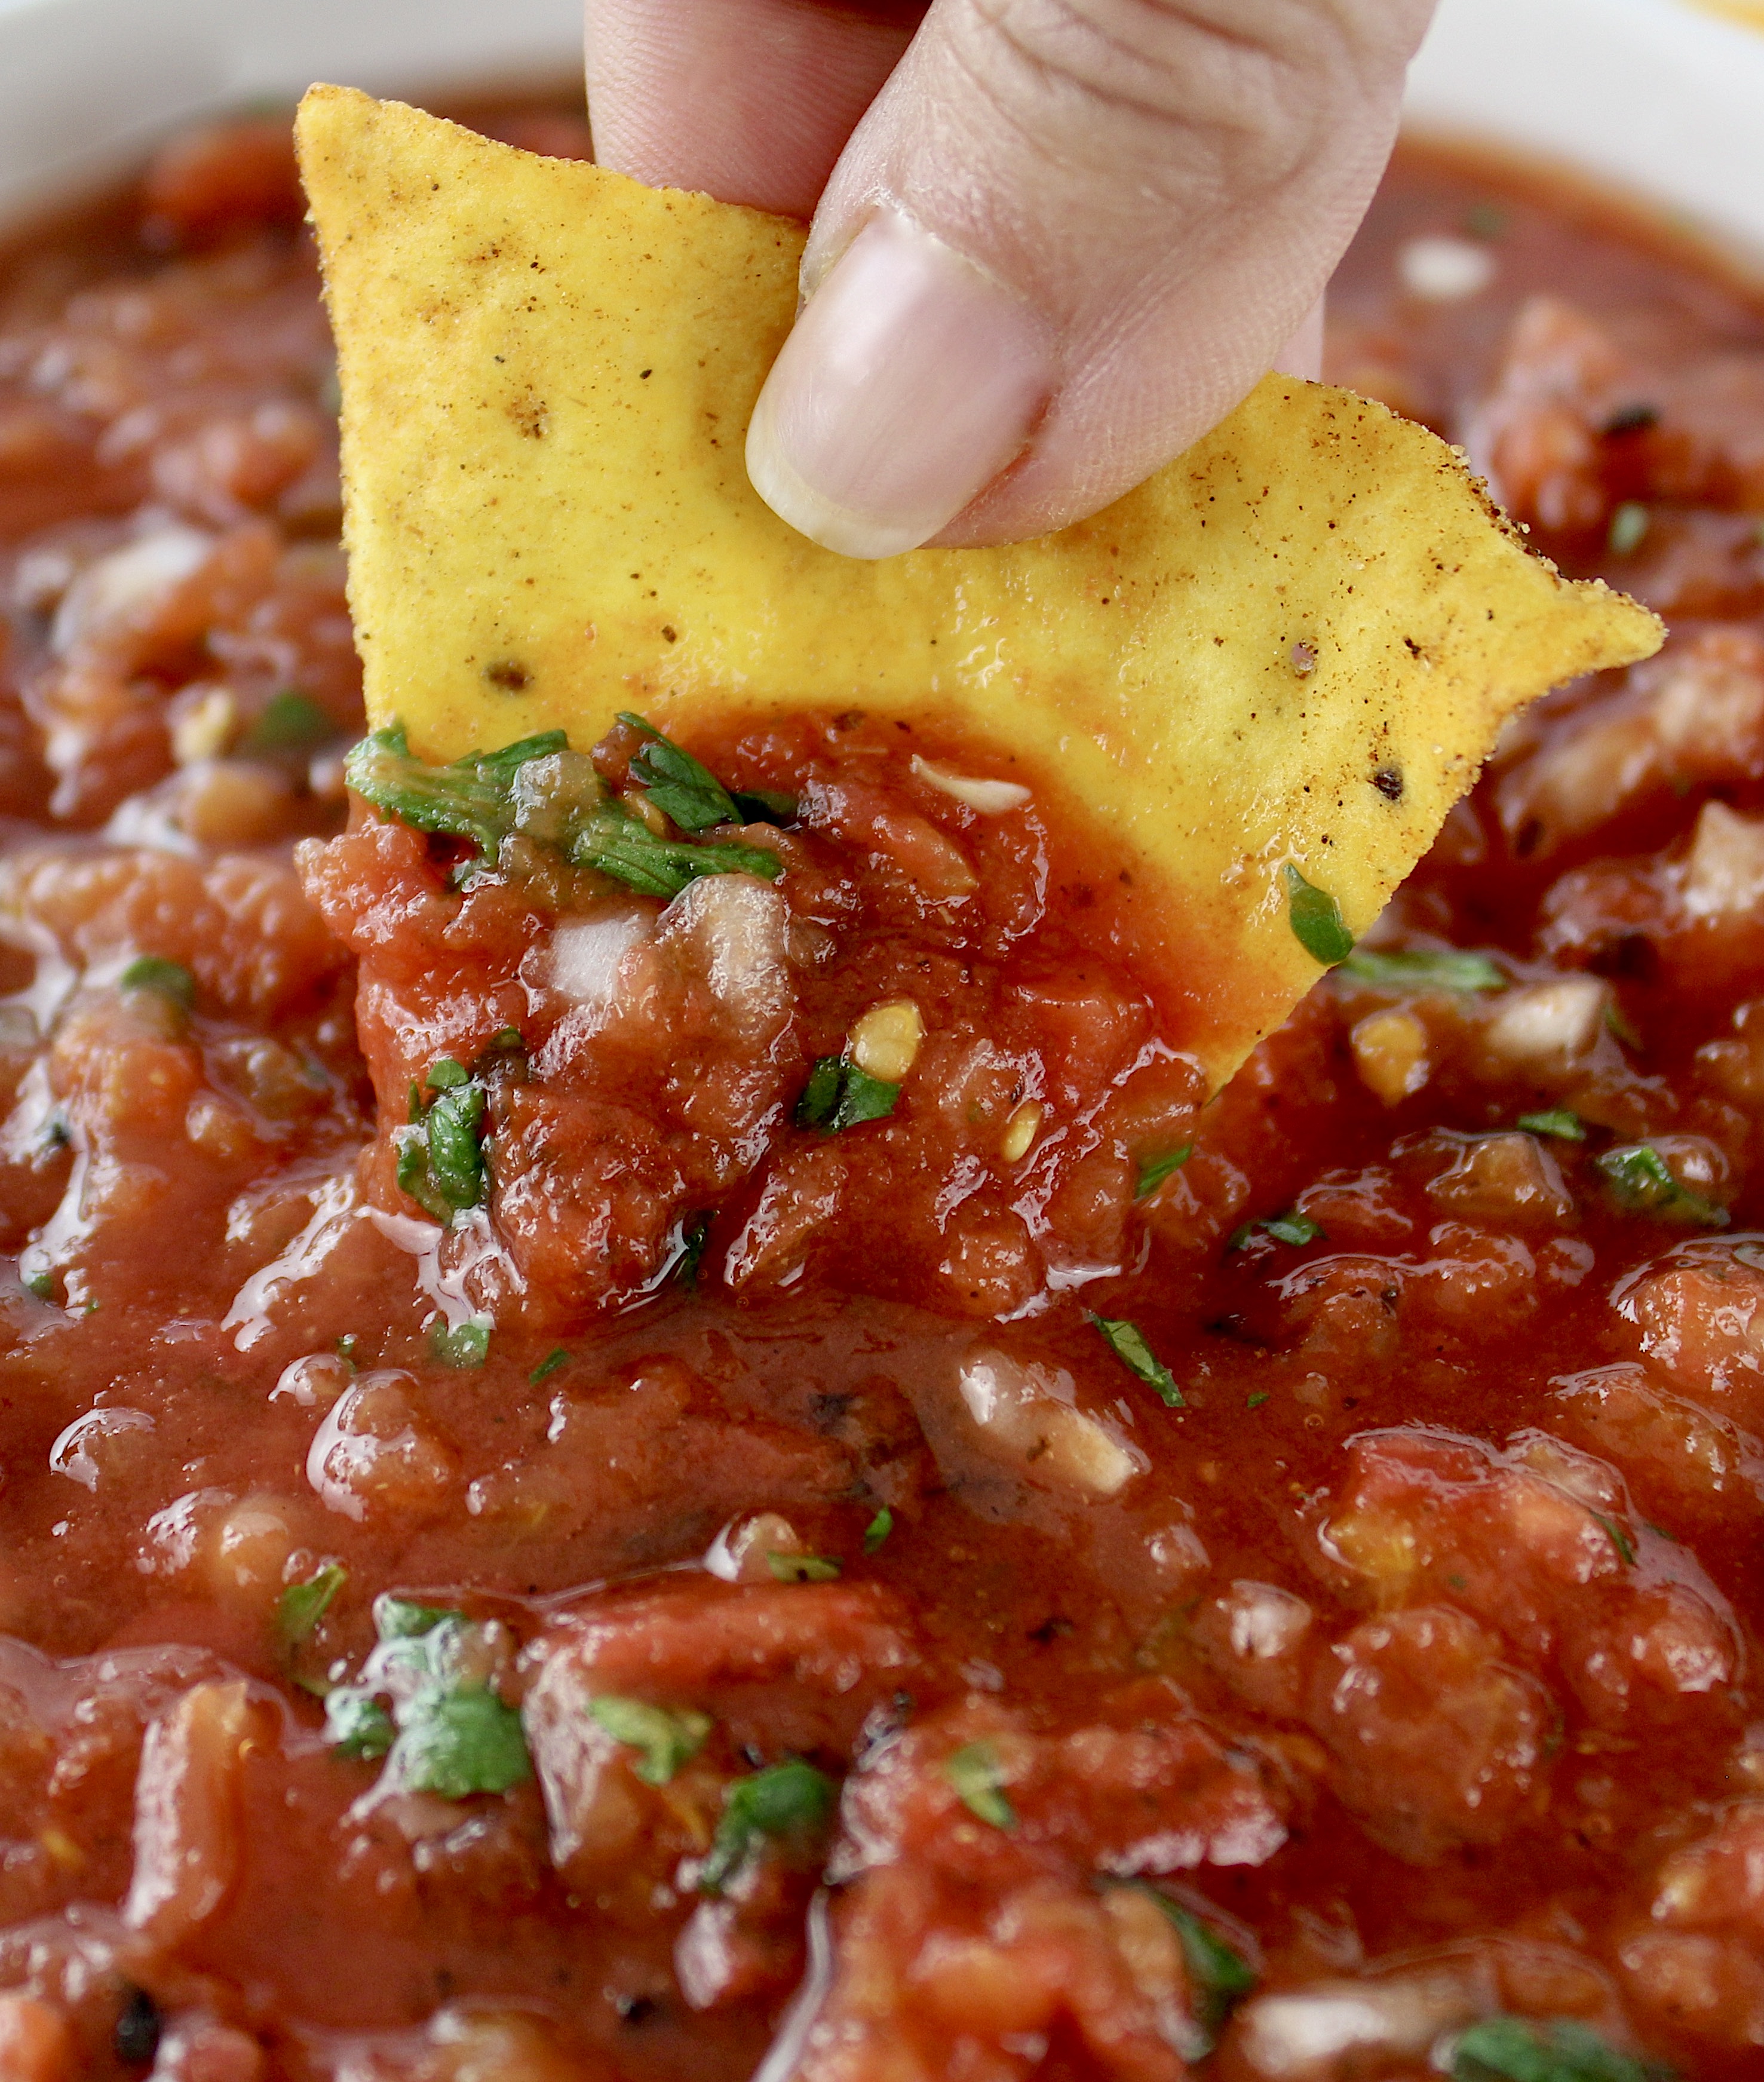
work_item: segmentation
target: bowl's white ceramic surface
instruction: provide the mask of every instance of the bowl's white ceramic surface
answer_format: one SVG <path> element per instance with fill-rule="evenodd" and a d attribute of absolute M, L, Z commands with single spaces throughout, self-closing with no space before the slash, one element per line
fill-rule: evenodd
<path fill-rule="evenodd" d="M 321 76 L 386 92 L 496 86 L 566 70 L 576 62 L 579 0 L 0 0 L 0 219 L 103 177 L 188 116 L 265 96 L 290 97 Z M 1499 141 L 1619 183 L 1764 255 L 1764 0 L 1446 0 L 1412 77 L 1411 113 L 1425 127 Z"/>

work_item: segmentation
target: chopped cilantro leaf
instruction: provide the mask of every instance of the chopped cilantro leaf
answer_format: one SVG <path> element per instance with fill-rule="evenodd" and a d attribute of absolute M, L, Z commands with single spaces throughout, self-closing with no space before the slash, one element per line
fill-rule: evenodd
<path fill-rule="evenodd" d="M 1253 1410 L 1261 1406 L 1271 1400 L 1271 1392 L 1264 1390 L 1250 1393 L 1246 1398 L 1246 1408 Z"/>
<path fill-rule="evenodd" d="M 456 1682 L 424 1686 L 397 1709 L 398 1734 L 389 1760 L 400 1785 L 408 1790 L 432 1792 L 451 1801 L 474 1794 L 501 1793 L 530 1777 L 532 1770 L 518 1712 L 507 1705 L 487 1684 Z"/>
<path fill-rule="evenodd" d="M 340 1688 L 331 1692 L 326 1700 L 325 1732 L 326 1741 L 346 1758 L 370 1760 L 384 1756 L 392 1747 L 396 1734 L 390 1714 L 377 1701 L 357 1688 Z"/>
<path fill-rule="evenodd" d="M 489 1180 L 482 1148 L 487 1098 L 486 1088 L 451 1059 L 443 1059 L 430 1068 L 425 1085 L 436 1095 L 425 1107 L 422 1090 L 412 1084 L 410 1093 L 411 1123 L 394 1131 L 398 1184 L 423 1210 L 444 1225 L 458 1213 L 482 1203 Z"/>
<path fill-rule="evenodd" d="M 650 800 L 681 830 L 694 831 L 740 821 L 736 806 L 730 794 L 702 764 L 635 713 L 621 711 L 617 720 L 642 733 L 646 741 L 629 761 L 630 773 L 645 789 Z"/>
<path fill-rule="evenodd" d="M 653 1786 L 664 1785 L 701 1750 L 714 1726 L 709 1715 L 689 1709 L 669 1709 L 629 1697 L 608 1694 L 594 1698 L 588 1707 L 591 1716 L 614 1740 L 642 1753 L 631 1768 L 636 1777 Z"/>
<path fill-rule="evenodd" d="M 1288 891 L 1288 915 L 1291 930 L 1307 953 L 1325 967 L 1342 962 L 1354 950 L 1354 938 L 1345 924 L 1335 897 L 1309 882 L 1294 863 L 1287 862 L 1283 869 Z"/>
<path fill-rule="evenodd" d="M 1341 963 L 1343 971 L 1377 988 L 1407 992 L 1446 991 L 1467 993 L 1497 991 L 1505 988 L 1508 979 L 1487 955 L 1455 949 L 1434 950 L 1409 949 L 1388 950 L 1356 948 Z"/>
<path fill-rule="evenodd" d="M 1450 2074 L 1455 2082 L 1663 2082 L 1669 2070 L 1619 2052 L 1583 2025 L 1567 2018 L 1539 2023 L 1509 2015 L 1483 2019 L 1459 2034 L 1451 2049 Z"/>
<path fill-rule="evenodd" d="M 323 1564 L 305 1582 L 288 1586 L 282 1593 L 277 1604 L 276 1625 L 283 1641 L 291 1647 L 308 1640 L 347 1579 L 348 1570 L 339 1563 L 332 1562 Z"/>
<path fill-rule="evenodd" d="M 1678 1182 L 1659 1151 L 1649 1144 L 1641 1143 L 1611 1148 L 1594 1159 L 1597 1169 L 1606 1177 L 1619 1201 L 1627 1207 L 1664 1219 L 1718 1228 L 1728 1226 L 1730 1218 L 1728 1210 Z"/>
<path fill-rule="evenodd" d="M 826 1056 L 816 1060 L 796 1110 L 797 1124 L 834 1133 L 892 1114 L 900 1085 L 873 1077 L 840 1056 Z"/>
<path fill-rule="evenodd" d="M 560 1347 L 553 1350 L 548 1355 L 528 1372 L 529 1384 L 537 1386 L 569 1363 L 572 1355 L 566 1348 Z"/>
<path fill-rule="evenodd" d="M 1145 1199 L 1153 1195 L 1167 1178 L 1187 1162 L 1193 1153 L 1194 1144 L 1187 1144 L 1172 1152 L 1139 1159 L 1138 1167 L 1138 1178 L 1134 1196 L 1135 1200 Z"/>
<path fill-rule="evenodd" d="M 490 1342 L 495 1327 L 493 1319 L 479 1315 L 451 1327 L 438 1323 L 431 1334 L 432 1355 L 441 1364 L 459 1369 L 481 1368 L 486 1361 Z"/>
<path fill-rule="evenodd" d="M 608 799 L 582 821 L 566 848 L 572 863 L 600 872 L 639 892 L 665 899 L 678 895 L 696 879 L 710 874 L 743 873 L 773 880 L 782 872 L 782 864 L 773 852 L 729 841 L 707 843 L 675 842 L 657 838 L 639 819 Z"/>
<path fill-rule="evenodd" d="M 400 1789 L 433 1792 L 448 1800 L 506 1790 L 532 1774 L 519 1715 L 473 1667 L 471 1649 L 481 1630 L 460 1613 L 385 1594 L 375 1600 L 373 1616 L 380 1644 L 364 1667 L 361 1682 L 332 1691 L 326 1701 L 327 1733 L 343 1753 L 359 1757 L 387 1756 L 387 1770 Z"/>
<path fill-rule="evenodd" d="M 1257 1975 L 1248 1961 L 1196 1914 L 1153 1886 L 1144 1888 L 1175 1928 L 1180 1941 L 1190 1986 L 1198 2041 L 1191 2051 L 1185 2048 L 1190 2059 L 1202 2059 L 1212 2050 L 1233 2006 L 1257 1986 Z"/>
<path fill-rule="evenodd" d="M 1185 1408 L 1185 1399 L 1168 1368 L 1154 1355 L 1142 1331 L 1131 1321 L 1093 1315 L 1089 1318 L 1112 1351 L 1130 1371 L 1151 1387 L 1168 1408 Z"/>
<path fill-rule="evenodd" d="M 118 987 L 125 991 L 148 991 L 165 998 L 185 1014 L 193 1009 L 196 994 L 196 980 L 188 967 L 158 956 L 140 955 L 130 961 L 120 973 Z"/>
<path fill-rule="evenodd" d="M 682 1224 L 680 1233 L 680 1251 L 674 1266 L 674 1275 L 680 1285 L 690 1290 L 697 1287 L 699 1268 L 708 1242 L 713 1215 L 708 1212 L 701 1212 L 688 1217 Z"/>
<path fill-rule="evenodd" d="M 701 1867 L 697 1884 L 701 1893 L 717 1895 L 749 1855 L 757 1837 L 803 1838 L 823 1828 L 832 1811 L 836 1792 L 832 1781 L 809 1764 L 794 1759 L 736 1781 L 726 1793 L 724 1810 L 710 1850 Z"/>
<path fill-rule="evenodd" d="M 801 1583 L 838 1580 L 842 1573 L 842 1565 L 836 1557 L 768 1551 L 765 1557 L 770 1574 L 779 1582 Z"/>
<path fill-rule="evenodd" d="M 35 1297 L 45 1302 L 53 1300 L 56 1292 L 56 1275 L 49 1271 L 40 1271 L 26 1275 L 21 1282 L 25 1289 Z"/>
<path fill-rule="evenodd" d="M 1520 1130 L 1532 1135 L 1577 1142 L 1585 1140 L 1587 1130 L 1578 1115 L 1567 1108 L 1556 1108 L 1520 1115 L 1516 1124 Z"/>
<path fill-rule="evenodd" d="M 1324 1229 L 1309 1217 L 1295 1210 L 1278 1216 L 1245 1224 L 1235 1231 L 1227 1243 L 1227 1250 L 1242 1250 L 1260 1232 L 1277 1241 L 1298 1248 L 1317 1240 L 1327 1240 Z"/>
<path fill-rule="evenodd" d="M 781 826 L 796 822 L 801 809 L 798 798 L 782 790 L 763 790 L 732 791 L 732 797 L 743 821 L 748 823 L 768 823 Z"/>
<path fill-rule="evenodd" d="M 537 734 L 494 752 L 470 754 L 448 765 L 431 765 L 410 756 L 402 727 L 395 725 L 364 737 L 347 754 L 345 778 L 356 793 L 381 811 L 419 830 L 458 837 L 473 845 L 482 859 L 494 859 L 503 839 L 529 826 L 529 836 L 559 846 L 575 865 L 594 869 L 642 893 L 671 898 L 703 874 L 743 872 L 775 879 L 782 865 L 771 852 L 730 843 L 698 844 L 659 839 L 637 816 L 612 799 L 590 769 L 573 782 L 562 800 L 529 801 L 520 777 L 530 761 L 567 754 L 567 737 L 562 731 Z"/>
<path fill-rule="evenodd" d="M 465 1616 L 456 1609 L 429 1606 L 384 1592 L 373 1604 L 373 1618 L 377 1637 L 383 1643 L 393 1640 L 419 1638 L 429 1633 L 446 1621 L 463 1621 Z"/>
<path fill-rule="evenodd" d="M 242 748 L 249 752 L 305 751 L 341 734 L 339 727 L 322 706 L 300 690 L 290 689 L 276 693 L 266 706 L 243 740 Z"/>
<path fill-rule="evenodd" d="M 970 1743 L 955 1751 L 945 1761 L 945 1773 L 964 1806 L 978 1819 L 1001 1831 L 1009 1831 L 1017 1827 L 1017 1814 L 1004 1789 L 1004 1782 L 997 1755 L 991 1744 L 983 1741 Z"/>
<path fill-rule="evenodd" d="M 1602 1513 L 1594 1511 L 1591 1514 L 1610 1540 L 1620 1559 L 1627 1566 L 1633 1566 L 1636 1558 L 1635 1548 L 1627 1534 L 1618 1522 Z"/>
<path fill-rule="evenodd" d="M 863 1550 L 866 1555 L 874 1554 L 888 1539 L 894 1528 L 894 1518 L 891 1510 L 885 1505 L 879 1508 L 867 1526 L 862 1536 Z"/>

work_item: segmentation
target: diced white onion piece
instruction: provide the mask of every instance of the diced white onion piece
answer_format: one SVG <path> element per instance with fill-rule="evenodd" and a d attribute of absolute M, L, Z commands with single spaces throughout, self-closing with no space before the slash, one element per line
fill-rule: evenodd
<path fill-rule="evenodd" d="M 1021 784 L 988 778 L 957 774 L 936 765 L 916 754 L 910 763 L 912 774 L 982 815 L 999 815 L 1024 806 L 1032 799 L 1032 790 Z"/>
<path fill-rule="evenodd" d="M 562 924 L 552 935 L 549 980 L 552 988 L 573 1005 L 594 1011 L 607 1011 L 617 999 L 619 969 L 626 954 L 643 938 L 649 921 L 641 912 L 618 910 Z"/>
<path fill-rule="evenodd" d="M 1764 899 L 1764 821 L 1739 816 L 1720 802 L 1707 802 L 1699 817 L 1686 867 L 1682 896 L 1684 912 L 1695 921 L 1741 917 L 1755 910 Z"/>
<path fill-rule="evenodd" d="M 1467 299 L 1488 287 L 1496 273 L 1496 260 L 1485 245 L 1448 236 L 1432 235 L 1407 241 L 1397 255 L 1397 270 L 1404 288 L 1411 294 L 1430 301 L 1450 302 Z"/>
<path fill-rule="evenodd" d="M 1454 1975 L 1427 1975 L 1387 1980 L 1320 1983 L 1305 1990 L 1260 1996 L 1245 2004 L 1238 2014 L 1238 2050 L 1252 2072 L 1282 2082 L 1335 2082 L 1345 2056 L 1360 2050 L 1394 2055 L 1424 2056 L 1442 2033 L 1466 2023 L 1475 2012 L 1474 2000 L 1463 1982 Z"/>
<path fill-rule="evenodd" d="M 1021 1363 L 996 1350 L 975 1354 L 962 1367 L 957 1384 L 963 1405 L 990 1444 L 1023 1464 L 1038 1482 L 1100 1496 L 1112 1496 L 1147 1465 L 1144 1456 L 1090 1415 L 1072 1406 L 1073 1383 L 1063 1370 Z"/>
<path fill-rule="evenodd" d="M 1246 1579 L 1235 1580 L 1219 1604 L 1227 1623 L 1227 1637 L 1233 1654 L 1247 1660 L 1269 1660 L 1289 1654 L 1301 1643 L 1311 1623 L 1312 1610 L 1304 1600 L 1273 1585 Z"/>
<path fill-rule="evenodd" d="M 160 529 L 95 561 L 80 574 L 62 598 L 51 629 L 51 647 L 58 656 L 65 656 L 78 643 L 99 632 L 133 619 L 169 595 L 198 569 L 211 553 L 214 542 L 208 533 L 179 525 Z"/>
<path fill-rule="evenodd" d="M 1598 1039 L 1608 999 L 1608 988 L 1601 980 L 1589 976 L 1572 976 L 1509 993 L 1485 1030 L 1485 1044 L 1491 1053 L 1514 1063 L 1535 1064 L 1563 1060 L 1585 1053 Z"/>

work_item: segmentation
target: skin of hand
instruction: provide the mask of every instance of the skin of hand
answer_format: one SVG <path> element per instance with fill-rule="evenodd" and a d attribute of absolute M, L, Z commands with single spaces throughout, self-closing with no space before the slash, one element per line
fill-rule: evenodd
<path fill-rule="evenodd" d="M 1201 436 L 1272 366 L 1316 373 L 1323 289 L 1369 204 L 1393 141 L 1405 68 L 1427 25 L 1434 0 L 933 0 L 930 6 L 821 0 L 587 0 L 588 98 L 598 158 L 636 177 L 811 219 L 798 318 L 761 392 L 747 436 L 749 475 L 773 508 L 815 542 L 855 557 L 882 558 L 924 543 L 985 544 L 1038 535 L 1098 511 Z"/>

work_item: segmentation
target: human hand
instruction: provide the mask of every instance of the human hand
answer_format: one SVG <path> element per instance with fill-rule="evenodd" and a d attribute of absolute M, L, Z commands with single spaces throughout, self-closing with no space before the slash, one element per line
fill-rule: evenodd
<path fill-rule="evenodd" d="M 1404 68 L 1425 27 L 1434 0 L 934 0 L 928 9 L 909 0 L 587 0 L 589 105 L 600 161 L 640 178 L 814 220 L 802 271 L 805 304 L 756 405 L 746 451 L 754 486 L 781 516 L 826 547 L 874 558 L 920 545 L 1008 542 L 1050 530 L 1100 509 L 1201 436 L 1272 366 L 1317 373 L 1323 288 L 1370 201 L 1394 137 Z"/>

